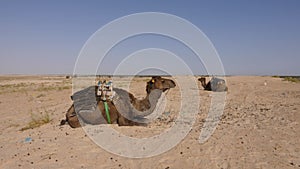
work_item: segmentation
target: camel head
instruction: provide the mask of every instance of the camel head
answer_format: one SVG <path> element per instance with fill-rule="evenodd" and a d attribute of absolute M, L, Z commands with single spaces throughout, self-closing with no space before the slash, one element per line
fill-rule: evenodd
<path fill-rule="evenodd" d="M 202 86 L 205 88 L 206 86 L 206 78 L 204 77 L 202 77 L 197 80 L 200 81 Z"/>
<path fill-rule="evenodd" d="M 164 91 L 169 90 L 167 89 L 174 88 L 176 86 L 175 82 L 172 80 L 163 78 L 159 76 L 153 76 L 151 80 L 147 82 L 147 86 L 146 89 L 147 93 L 150 93 L 152 90 L 157 89 Z"/>
<path fill-rule="evenodd" d="M 197 80 L 201 82 L 206 82 L 206 81 L 205 77 L 202 77 Z"/>

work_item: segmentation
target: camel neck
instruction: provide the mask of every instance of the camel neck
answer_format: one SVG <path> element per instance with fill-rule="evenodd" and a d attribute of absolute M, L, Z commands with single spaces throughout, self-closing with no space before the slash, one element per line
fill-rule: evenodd
<path fill-rule="evenodd" d="M 148 93 L 147 94 L 143 99 L 139 100 L 135 100 L 133 106 L 137 109 L 135 110 L 142 111 L 147 111 L 151 109 L 153 108 L 151 107 L 155 107 L 157 102 L 161 95 L 161 93 L 162 91 L 159 92 L 153 90 Z"/>

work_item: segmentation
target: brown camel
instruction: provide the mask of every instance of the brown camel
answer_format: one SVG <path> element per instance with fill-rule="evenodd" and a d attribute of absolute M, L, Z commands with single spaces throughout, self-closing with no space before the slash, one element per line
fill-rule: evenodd
<path fill-rule="evenodd" d="M 104 102 L 106 102 L 109 108 L 109 115 L 111 123 L 116 123 L 120 126 L 125 126 L 140 125 L 148 121 L 144 117 L 152 113 L 156 105 L 158 100 L 163 92 L 167 91 L 167 90 L 176 86 L 175 82 L 172 80 L 163 78 L 159 76 L 154 76 L 151 80 L 147 82 L 146 90 L 147 94 L 145 98 L 141 100 L 137 99 L 130 93 L 122 89 L 114 88 L 114 90 L 116 93 L 112 100 L 103 100 L 102 98 L 96 97 L 97 102 L 97 106 L 101 112 L 92 113 L 88 112 L 81 112 L 75 113 L 76 106 L 72 105 L 68 110 L 66 114 L 66 119 L 61 121 L 61 125 L 68 123 L 72 128 L 81 127 L 79 119 L 84 121 L 84 123 L 93 124 L 104 124 L 108 123 L 108 118 L 106 114 L 105 109 Z M 88 90 L 92 92 L 97 92 L 97 86 L 90 86 Z M 73 96 L 73 100 L 77 99 L 74 97 L 76 93 Z M 79 115 L 82 118 L 78 118 Z"/>
<path fill-rule="evenodd" d="M 202 77 L 198 79 L 201 83 L 202 87 L 203 85 L 204 90 L 213 91 L 219 92 L 228 91 L 228 87 L 226 85 L 225 80 L 219 78 L 213 77 L 212 78 L 206 85 L 206 78 L 204 77 Z"/>

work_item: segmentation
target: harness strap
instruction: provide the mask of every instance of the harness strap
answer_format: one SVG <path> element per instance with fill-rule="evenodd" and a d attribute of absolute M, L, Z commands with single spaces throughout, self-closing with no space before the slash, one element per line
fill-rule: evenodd
<path fill-rule="evenodd" d="M 111 122 L 109 110 L 108 105 L 106 101 L 104 101 L 104 106 L 107 118 L 108 123 L 111 124 Z"/>

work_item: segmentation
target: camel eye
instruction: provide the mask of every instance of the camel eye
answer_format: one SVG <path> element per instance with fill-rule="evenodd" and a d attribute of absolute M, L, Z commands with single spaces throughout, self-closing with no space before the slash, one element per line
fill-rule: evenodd
<path fill-rule="evenodd" d="M 165 83 L 165 80 L 163 80 L 160 82 Z"/>

